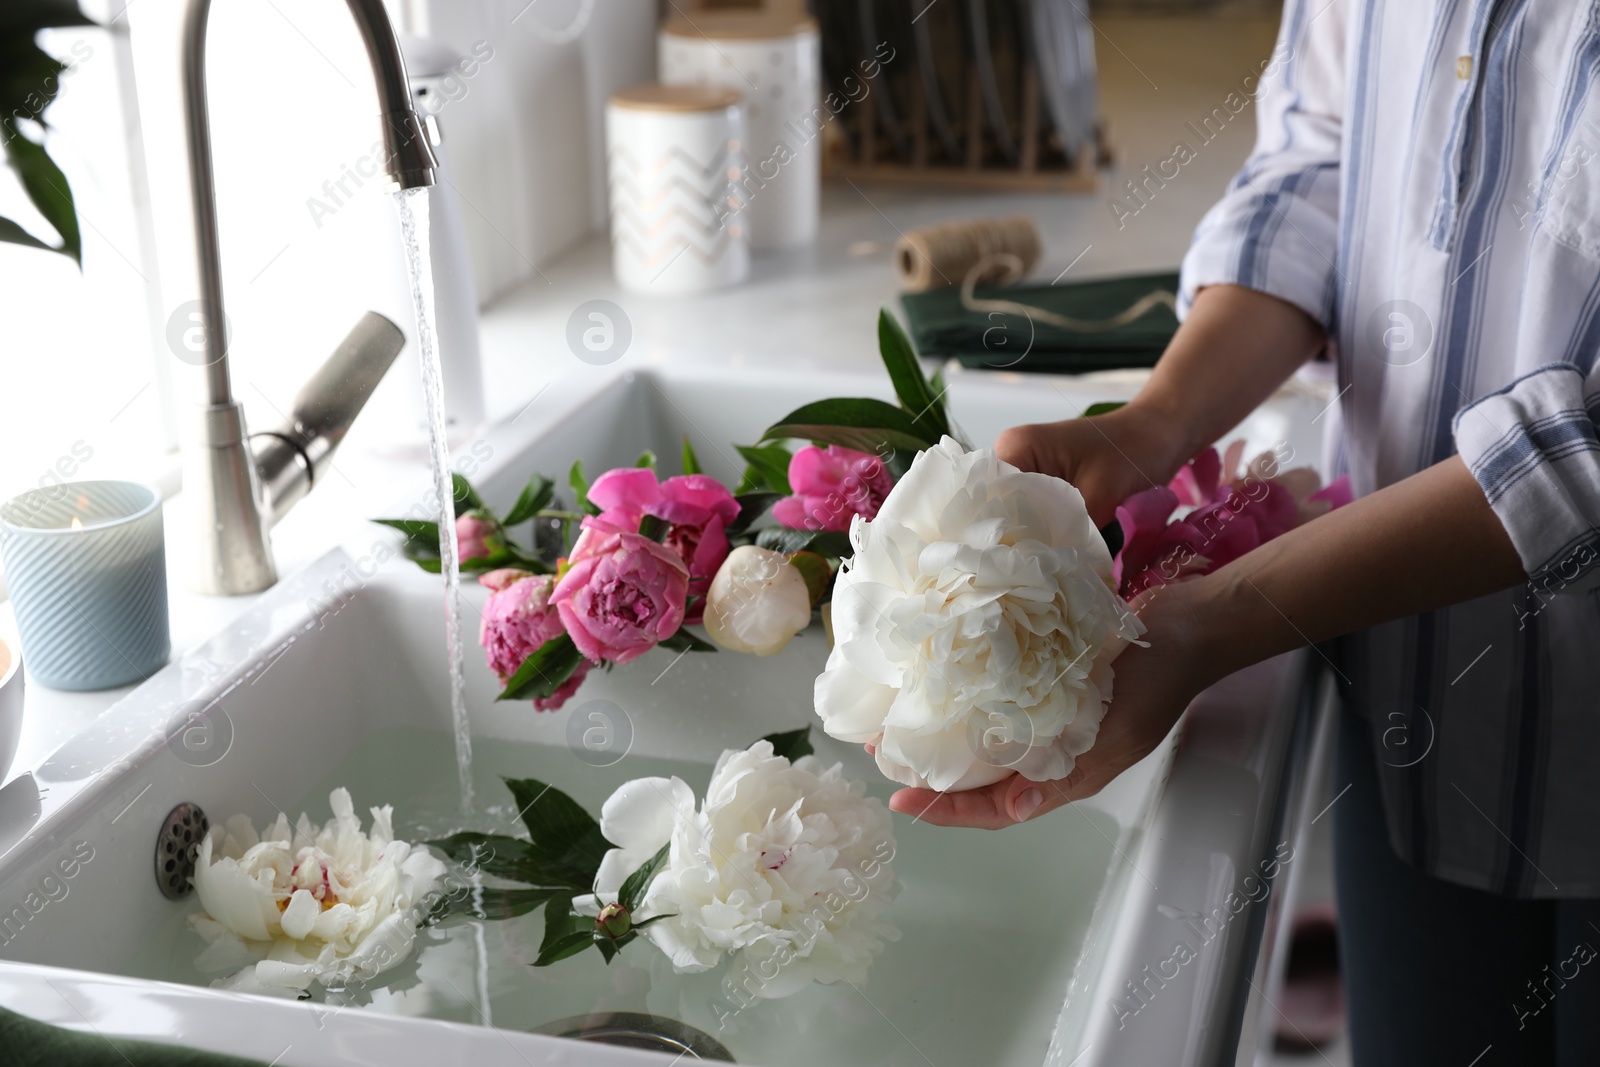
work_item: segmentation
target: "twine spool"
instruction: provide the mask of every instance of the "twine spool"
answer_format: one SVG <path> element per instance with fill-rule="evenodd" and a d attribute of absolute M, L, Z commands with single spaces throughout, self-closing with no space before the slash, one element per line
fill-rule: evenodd
<path fill-rule="evenodd" d="M 905 290 L 915 292 L 962 285 L 977 268 L 973 284 L 1006 283 L 1019 279 L 1036 265 L 1042 256 L 1042 238 L 1034 222 L 1028 216 L 1018 215 L 1005 218 L 960 220 L 908 231 L 895 245 L 895 264 Z"/>

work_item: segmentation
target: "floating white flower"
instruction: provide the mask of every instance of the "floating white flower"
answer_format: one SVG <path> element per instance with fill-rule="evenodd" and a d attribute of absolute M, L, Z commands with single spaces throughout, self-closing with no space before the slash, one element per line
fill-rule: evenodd
<path fill-rule="evenodd" d="M 195 962 L 203 970 L 229 969 L 236 972 L 213 984 L 240 991 L 292 995 L 317 982 L 329 985 L 369 978 L 408 956 L 414 940 L 419 902 L 437 887 L 447 870 L 440 860 L 393 837 L 390 807 L 373 808 L 371 834 L 363 833 L 348 791 L 340 787 L 329 796 L 334 817 L 320 829 L 303 813 L 293 831 L 284 813 L 259 836 L 247 815 L 232 816 L 221 832 L 214 828 L 200 846 L 194 882 L 204 913 L 190 916 L 189 924 L 211 944 Z"/>
<path fill-rule="evenodd" d="M 856 518 L 849 531 L 854 552 L 837 577 L 832 600 L 833 651 L 815 686 L 815 706 L 827 733 L 842 740 L 874 744 L 879 768 L 898 783 L 944 790 L 975 788 L 998 780 L 1013 769 L 1036 782 L 1064 777 L 1094 740 L 1112 689 L 1111 659 L 1144 628 L 1112 589 L 1112 560 L 1076 489 L 1063 480 L 1021 470 L 998 459 L 991 448 L 967 452 L 948 437 L 919 455 L 871 521 Z"/>
<path fill-rule="evenodd" d="M 826 768 L 812 755 L 789 762 L 763 740 L 747 750 L 726 750 L 716 765 L 704 802 L 697 813 L 692 790 L 679 778 L 643 778 L 624 783 L 602 806 L 601 827 L 606 838 L 618 846 L 605 855 L 596 877 L 596 897 L 576 901 L 580 909 L 594 915 L 599 904 L 615 902 L 624 879 L 670 843 L 669 857 L 648 888 L 635 920 L 667 915 L 639 932 L 665 952 L 678 972 L 703 971 L 731 956 L 742 988 L 766 999 L 790 995 L 812 982 L 861 981 L 885 941 L 899 937 L 885 915 L 896 890 L 891 864 L 895 849 L 889 813 L 880 801 L 865 796 L 863 783 L 846 780 L 839 764 Z"/>

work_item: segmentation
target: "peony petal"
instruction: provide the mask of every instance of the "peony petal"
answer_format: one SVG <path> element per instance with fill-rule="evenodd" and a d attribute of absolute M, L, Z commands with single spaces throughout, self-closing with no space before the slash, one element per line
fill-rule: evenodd
<path fill-rule="evenodd" d="M 851 743 L 868 743 L 882 734 L 884 722 L 897 691 L 892 687 L 875 683 L 855 669 L 837 646 L 830 654 L 826 668 L 814 682 L 814 704 L 824 730 L 829 736 Z"/>

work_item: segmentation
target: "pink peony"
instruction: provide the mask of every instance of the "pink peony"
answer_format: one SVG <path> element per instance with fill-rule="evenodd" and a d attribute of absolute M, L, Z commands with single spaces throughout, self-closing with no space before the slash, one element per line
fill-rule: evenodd
<path fill-rule="evenodd" d="M 560 617 L 549 601 L 556 581 L 550 575 L 538 575 L 512 568 L 503 568 L 480 575 L 479 583 L 494 591 L 485 605 L 479 640 L 485 650 L 488 665 L 504 684 L 515 674 L 529 655 L 564 631 Z M 578 690 L 591 666 L 586 660 L 550 697 L 533 701 L 537 711 L 557 710 Z"/>
<path fill-rule="evenodd" d="M 684 620 L 690 573 L 677 552 L 642 535 L 592 517 L 585 519 L 566 571 L 548 598 L 580 651 L 592 662 L 607 660 L 623 665 L 675 633 Z"/>
<path fill-rule="evenodd" d="M 700 623 L 706 592 L 729 550 L 725 529 L 739 516 L 739 504 L 725 486 L 709 476 L 696 474 L 673 477 L 658 483 L 654 472 L 647 468 L 618 468 L 599 476 L 589 491 L 589 499 L 603 510 L 599 520 L 624 531 L 637 531 L 644 515 L 654 516 L 668 524 L 662 542 L 679 555 L 688 571 L 690 600 L 685 622 Z"/>
<path fill-rule="evenodd" d="M 497 521 L 482 510 L 474 509 L 458 517 L 455 524 L 460 560 L 488 558 L 505 548 L 503 533 Z"/>
<path fill-rule="evenodd" d="M 1182 468 L 1167 487 L 1156 486 L 1131 496 L 1117 508 L 1116 516 L 1124 534 L 1124 545 L 1114 562 L 1113 575 L 1121 595 L 1130 600 L 1145 589 L 1213 571 L 1316 516 L 1351 500 L 1348 478 L 1341 477 L 1323 488 L 1314 471 L 1300 467 L 1268 479 L 1254 472 L 1276 467 L 1263 456 L 1250 464 L 1250 475 L 1222 480 L 1223 471 L 1236 469 L 1243 444 L 1236 441 L 1222 458 L 1209 447 Z M 1184 518 L 1169 521 L 1179 505 L 1194 507 Z"/>
<path fill-rule="evenodd" d="M 852 517 L 858 514 L 867 520 L 873 519 L 895 484 L 879 457 L 833 445 L 826 448 L 808 446 L 794 454 L 787 473 L 794 495 L 779 500 L 773 507 L 773 517 L 779 524 L 793 529 L 842 531 L 849 529 Z"/>

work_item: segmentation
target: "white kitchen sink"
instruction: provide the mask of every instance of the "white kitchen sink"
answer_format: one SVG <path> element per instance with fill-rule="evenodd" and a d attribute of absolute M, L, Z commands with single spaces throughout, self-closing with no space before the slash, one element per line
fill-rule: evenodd
<path fill-rule="evenodd" d="M 181 657 L 0 793 L 0 1003 L 66 1025 L 217 1048 L 280 1063 L 643 1063 L 669 1060 L 527 1032 L 591 1010 L 643 1012 L 678 1020 L 716 1036 L 741 1064 L 1028 1065 L 1096 1062 L 1106 1054 L 1107 999 L 1137 975 L 1149 908 L 1200 909 L 1249 865 L 1275 801 L 1271 759 L 1231 769 L 1224 806 L 1245 820 L 1223 834 L 1232 865 L 1211 863 L 1189 897 L 1173 878 L 1153 897 L 1151 838 L 1174 745 L 1165 746 L 1096 799 L 1004 833 L 946 830 L 895 817 L 901 891 L 891 914 L 903 936 L 878 958 L 865 985 L 817 985 L 790 999 L 760 1003 L 719 1029 L 719 974 L 676 977 L 651 945 L 637 941 L 608 969 L 594 953 L 541 970 L 529 967 L 541 932 L 539 916 L 424 931 L 416 957 L 347 1005 L 278 1002 L 194 987 L 208 979 L 191 967 L 204 942 L 183 927 L 196 899 L 165 900 L 152 873 L 157 828 L 175 804 L 197 803 L 215 824 L 240 811 L 262 824 L 280 810 L 326 820 L 329 788 L 349 785 L 358 809 L 393 803 L 400 836 L 449 832 L 454 786 L 439 580 L 388 554 L 389 532 L 353 521 L 321 559 L 268 591 L 224 631 Z M 480 798 L 503 803 L 507 833 L 517 825 L 497 775 L 546 779 L 593 810 L 623 778 L 679 772 L 700 790 L 719 751 L 813 722 L 811 685 L 827 654 L 823 634 L 810 630 L 776 658 L 654 651 L 627 667 L 594 675 L 563 711 L 537 715 L 527 703 L 495 703 L 496 683 L 469 642 L 467 684 Z M 752 443 L 764 427 L 800 403 L 827 395 L 889 395 L 881 378 L 706 371 L 633 371 L 565 394 L 549 417 L 518 419 L 460 450 L 482 495 L 503 510 L 535 469 L 559 478 L 580 457 L 591 475 L 653 448 L 670 468 L 687 433 L 708 473 L 732 481 L 740 468 L 731 443 Z M 949 407 L 969 438 L 984 445 L 1009 424 L 1063 418 L 1117 392 L 1069 389 L 1058 379 L 957 376 Z M 620 708 L 633 738 L 627 755 L 607 768 L 581 758 L 571 740 L 594 700 Z M 1259 413 L 1243 428 L 1256 448 L 1287 440 L 1302 458 L 1318 454 L 1292 401 Z M 820 756 L 840 760 L 879 797 L 891 792 L 864 753 L 812 731 Z M 1281 703 L 1285 672 L 1279 668 L 1231 697 L 1235 706 Z M 426 497 L 423 477 L 396 489 L 395 513 Z M 486 592 L 470 585 L 465 613 L 470 635 Z M 1260 744 L 1280 756 L 1288 737 L 1281 730 Z"/>

